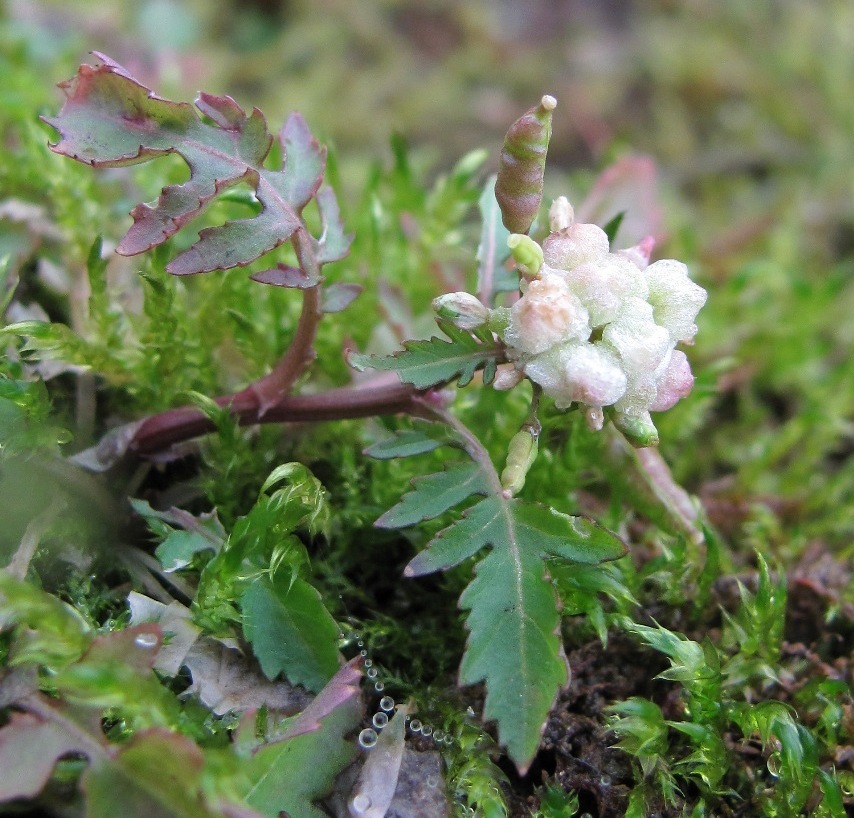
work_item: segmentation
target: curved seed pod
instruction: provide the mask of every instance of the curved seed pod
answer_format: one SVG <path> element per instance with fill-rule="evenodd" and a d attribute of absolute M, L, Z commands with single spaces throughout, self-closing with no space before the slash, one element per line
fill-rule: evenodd
<path fill-rule="evenodd" d="M 554 97 L 545 95 L 537 106 L 528 111 L 511 126 L 506 135 L 501 154 L 495 193 L 502 215 L 503 224 L 513 233 L 527 233 L 536 216 L 542 198 L 545 161 L 551 133 L 552 112 L 557 103 Z"/>

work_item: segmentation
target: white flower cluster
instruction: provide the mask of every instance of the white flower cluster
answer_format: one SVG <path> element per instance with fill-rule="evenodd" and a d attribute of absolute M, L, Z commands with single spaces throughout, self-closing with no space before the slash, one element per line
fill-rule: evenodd
<path fill-rule="evenodd" d="M 578 403 L 586 412 L 590 426 L 601 429 L 604 407 L 613 406 L 615 423 L 639 443 L 648 444 L 658 439 L 649 412 L 666 410 L 691 391 L 693 378 L 685 353 L 674 348 L 678 342 L 691 342 L 697 330 L 694 321 L 708 294 L 690 279 L 685 264 L 671 259 L 648 264 L 653 240 L 646 240 L 634 248 L 611 253 L 606 233 L 596 225 L 576 223 L 567 199 L 559 198 L 550 208 L 551 233 L 542 244 L 542 265 L 534 271 L 530 258 L 540 252 L 527 236 L 515 239 L 525 244 L 521 269 L 529 271 L 529 279 L 522 282 L 523 296 L 510 308 L 508 324 L 501 334 L 516 370 L 502 375 L 495 385 L 508 389 L 524 375 L 539 385 L 562 409 Z"/>

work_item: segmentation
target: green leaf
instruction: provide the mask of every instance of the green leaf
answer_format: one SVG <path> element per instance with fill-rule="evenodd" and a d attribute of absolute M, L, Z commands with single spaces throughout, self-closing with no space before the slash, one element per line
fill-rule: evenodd
<path fill-rule="evenodd" d="M 471 611 L 466 623 L 470 633 L 460 672 L 460 684 L 474 684 L 485 680 L 487 689 L 484 717 L 498 721 L 499 739 L 523 773 L 535 754 L 546 718 L 560 686 L 568 680 L 558 632 L 560 618 L 555 591 L 547 575 L 545 556 L 552 555 L 582 563 L 596 563 L 623 556 L 627 548 L 616 536 L 588 520 L 567 515 L 499 495 L 491 495 L 470 508 L 459 521 L 440 532 L 405 568 L 406 576 L 417 576 L 452 567 L 489 545 L 493 549 L 477 565 L 475 578 L 460 597 L 460 606 Z M 447 489 L 445 477 L 435 474 L 428 485 Z M 411 519 L 418 509 L 417 505 L 401 510 L 408 513 Z"/>
<path fill-rule="evenodd" d="M 271 679 L 283 672 L 291 684 L 300 684 L 313 691 L 319 691 L 338 669 L 338 626 L 324 606 L 318 591 L 299 577 L 290 582 L 285 582 L 280 573 L 273 578 L 264 575 L 251 584 L 241 598 L 244 634 L 251 644 L 266 676 Z"/>
<path fill-rule="evenodd" d="M 357 660 L 344 665 L 312 702 L 290 725 L 282 740 L 265 745 L 259 748 L 247 766 L 251 784 L 244 798 L 250 805 L 269 818 L 278 818 L 284 813 L 293 818 L 325 818 L 326 813 L 315 807 L 313 802 L 327 794 L 339 772 L 352 761 L 356 753 L 355 743 L 343 738 L 358 726 L 362 714 L 358 682 L 361 674 Z"/>
<path fill-rule="evenodd" d="M 318 191 L 316 199 L 320 213 L 322 225 L 321 237 L 317 242 L 317 247 L 316 251 L 318 262 L 322 264 L 342 260 L 348 253 L 353 240 L 353 235 L 345 233 L 337 199 L 334 191 L 331 187 L 325 186 Z"/>
<path fill-rule="evenodd" d="M 425 389 L 459 378 L 458 386 L 469 384 L 478 368 L 484 368 L 484 382 L 489 383 L 494 375 L 497 358 L 503 353 L 497 344 L 483 343 L 469 333 L 449 328 L 443 325 L 442 329 L 453 338 L 449 341 L 434 337 L 428 340 L 405 342 L 405 350 L 388 357 L 382 358 L 356 353 L 349 354 L 349 363 L 358 370 L 371 369 L 397 372 L 402 382 L 413 384 L 417 389 Z"/>
<path fill-rule="evenodd" d="M 373 444 L 364 450 L 364 454 L 375 459 L 381 460 L 415 456 L 432 451 L 442 445 L 442 441 L 437 440 L 418 430 L 403 430 L 396 433 L 391 437 Z"/>
<path fill-rule="evenodd" d="M 299 213 L 316 192 L 322 178 L 325 156 L 299 114 L 291 115 L 279 135 L 285 155 L 282 171 L 268 170 L 263 164 L 273 141 L 263 116 L 257 108 L 247 115 L 232 98 L 201 93 L 195 104 L 203 119 L 191 105 L 158 97 L 107 56 L 97 55 L 103 62 L 97 66 L 81 65 L 76 76 L 61 86 L 67 98 L 58 116 L 45 120 L 61 134 L 52 150 L 95 167 L 114 167 L 140 163 L 171 152 L 180 155 L 190 168 L 190 180 L 164 188 L 154 206 L 138 204 L 132 212 L 134 223 L 117 248 L 119 254 L 135 255 L 163 243 L 197 215 L 221 192 L 243 183 L 250 185 L 262 209 L 254 216 L 200 231 L 198 242 L 170 262 L 166 270 L 175 275 L 186 275 L 245 265 L 278 246 L 303 227 Z"/>
<path fill-rule="evenodd" d="M 561 649 L 556 594 L 546 575 L 543 561 L 507 525 L 506 540 L 494 545 L 493 550 L 478 564 L 476 577 L 460 597 L 460 607 L 470 611 L 466 624 L 470 632 L 459 675 L 460 684 L 469 685 L 484 681 L 487 689 L 483 718 L 498 722 L 499 740 L 523 775 L 536 753 L 547 717 L 558 691 L 568 680 L 567 665 Z"/>
<path fill-rule="evenodd" d="M 481 468 L 473 462 L 466 462 L 450 465 L 442 472 L 415 479 L 412 483 L 414 490 L 404 495 L 400 502 L 384 514 L 376 521 L 375 525 L 382 528 L 400 528 L 410 526 L 427 519 L 432 519 L 461 502 L 473 494 L 488 494 L 490 490 L 489 484 Z"/>

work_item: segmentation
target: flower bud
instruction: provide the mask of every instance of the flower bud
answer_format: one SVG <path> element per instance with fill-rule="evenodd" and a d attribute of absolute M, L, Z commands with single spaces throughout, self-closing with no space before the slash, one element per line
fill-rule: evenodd
<path fill-rule="evenodd" d="M 659 442 L 658 432 L 648 412 L 640 414 L 628 414 L 624 412 L 615 412 L 613 419 L 614 425 L 626 438 L 632 445 L 638 448 L 657 446 Z"/>
<path fill-rule="evenodd" d="M 432 305 L 438 317 L 448 321 L 460 329 L 471 330 L 481 327 L 489 320 L 490 310 L 474 296 L 465 292 L 456 292 L 443 295 L 433 300 Z"/>
<path fill-rule="evenodd" d="M 524 428 L 514 435 L 508 447 L 508 455 L 505 467 L 501 475 L 501 484 L 507 496 L 515 496 L 523 488 L 528 471 L 535 460 L 538 452 L 538 433 L 527 424 Z"/>
<path fill-rule="evenodd" d="M 573 224 L 575 219 L 573 207 L 565 196 L 561 196 L 554 200 L 549 211 L 549 217 L 550 231 L 553 233 L 568 229 Z"/>
<path fill-rule="evenodd" d="M 510 249 L 519 271 L 527 277 L 536 277 L 543 264 L 543 251 L 540 245 L 525 234 L 514 233 L 508 237 L 507 244 Z"/>

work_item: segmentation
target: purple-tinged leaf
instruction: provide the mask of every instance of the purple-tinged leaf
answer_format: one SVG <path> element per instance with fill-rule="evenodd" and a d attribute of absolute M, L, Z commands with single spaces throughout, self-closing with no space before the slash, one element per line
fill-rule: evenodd
<path fill-rule="evenodd" d="M 120 253 L 131 256 L 163 243 L 202 211 L 221 192 L 242 183 L 251 186 L 262 210 L 256 216 L 201 230 L 198 242 L 171 262 L 166 270 L 179 276 L 244 266 L 288 240 L 303 225 L 298 214 L 316 192 L 321 183 L 326 151 L 318 146 L 299 114 L 291 115 L 280 136 L 286 153 L 283 171 L 271 171 L 262 165 L 272 143 L 263 115 L 255 108 L 248 116 L 232 98 L 201 94 L 196 104 L 204 120 L 190 104 L 172 102 L 156 95 L 111 59 L 98 54 L 103 63 L 97 66 L 81 65 L 75 78 L 60 85 L 67 99 L 57 117 L 45 120 L 61 134 L 52 150 L 96 167 L 115 167 L 143 162 L 168 153 L 180 154 L 190 168 L 190 179 L 183 184 L 165 187 L 155 205 L 138 205 L 132 212 L 134 223 L 117 248 Z M 336 226 L 337 208 L 325 203 L 324 229 L 332 237 L 320 246 L 332 247 L 321 262 L 341 253 L 340 227 Z"/>
<path fill-rule="evenodd" d="M 54 722 L 44 721 L 31 714 L 12 713 L 10 720 L 0 731 L 0 802 L 31 797 L 39 793 L 48 781 L 59 758 L 70 753 L 81 753 L 83 749 L 75 736 Z"/>
<path fill-rule="evenodd" d="M 320 189 L 317 194 L 317 202 L 321 217 L 323 230 L 317 245 L 317 258 L 319 263 L 329 263 L 343 259 L 348 253 L 353 240 L 353 235 L 344 232 L 344 228 L 336 195 L 331 187 L 326 186 Z"/>
<path fill-rule="evenodd" d="M 327 151 L 325 146 L 320 147 L 318 141 L 311 133 L 307 124 L 301 114 L 294 112 L 287 119 L 279 134 L 279 139 L 283 150 L 284 162 L 281 174 L 277 178 L 277 187 L 283 197 L 299 212 L 316 194 L 323 178 Z"/>
<path fill-rule="evenodd" d="M 124 629 L 99 635 L 93 641 L 83 658 L 83 662 L 95 664 L 105 664 L 114 662 L 129 666 L 140 672 L 151 670 L 163 641 L 163 631 L 157 623 L 149 622 Z"/>
<path fill-rule="evenodd" d="M 361 674 L 358 657 L 340 669 L 303 713 L 294 720 L 282 739 L 262 746 L 255 753 L 247 772 L 251 783 L 245 797 L 248 803 L 269 818 L 278 818 L 283 812 L 295 818 L 324 818 L 326 813 L 313 806 L 313 802 L 328 793 L 336 777 L 352 760 L 356 752 L 355 743 L 344 738 L 360 723 L 362 712 L 358 683 Z"/>
<path fill-rule="evenodd" d="M 289 726 L 283 738 L 287 740 L 320 729 L 322 719 L 344 704 L 358 699 L 362 675 L 360 658 L 356 657 L 343 665 L 327 683 L 320 692 Z"/>
<path fill-rule="evenodd" d="M 361 285 L 353 283 L 334 283 L 325 287 L 323 291 L 321 308 L 324 313 L 335 313 L 340 312 L 347 308 L 359 295 L 363 289 Z"/>
<path fill-rule="evenodd" d="M 287 264 L 278 264 L 277 267 L 256 273 L 250 276 L 252 280 L 265 284 L 289 288 L 306 289 L 317 285 L 321 279 L 307 275 L 302 269 Z"/>

